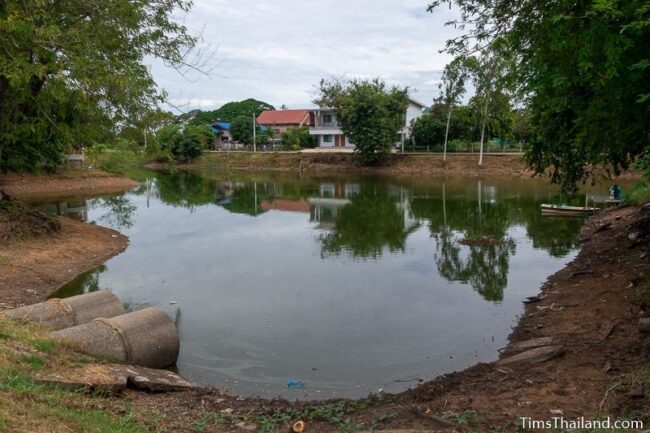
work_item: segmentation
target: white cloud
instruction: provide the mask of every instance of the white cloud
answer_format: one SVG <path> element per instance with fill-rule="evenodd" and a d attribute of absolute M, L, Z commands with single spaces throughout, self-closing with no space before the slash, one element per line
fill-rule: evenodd
<path fill-rule="evenodd" d="M 451 12 L 442 8 L 432 14 L 426 12 L 427 0 L 310 0 L 196 0 L 194 9 L 181 19 L 193 34 L 201 32 L 205 47 L 218 48 L 210 63 L 217 68 L 210 78 L 191 72 L 187 79 L 157 62 L 152 63 L 151 69 L 159 85 L 168 92 L 173 103 L 186 109 L 197 108 L 208 109 L 217 107 L 228 101 L 254 97 L 278 106 L 283 104 L 295 108 L 311 106 L 316 86 L 321 78 L 380 77 L 389 83 L 410 87 L 415 98 L 427 103 L 435 96 L 441 71 L 450 57 L 439 52 L 453 32 L 443 24 L 451 18 Z"/>

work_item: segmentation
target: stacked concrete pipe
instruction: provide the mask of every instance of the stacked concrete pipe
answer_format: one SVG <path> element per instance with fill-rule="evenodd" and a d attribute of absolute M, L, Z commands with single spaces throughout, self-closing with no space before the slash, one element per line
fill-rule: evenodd
<path fill-rule="evenodd" d="M 174 365 L 177 360 L 180 346 L 177 330 L 169 316 L 163 311 L 157 308 L 152 307 L 111 318 L 99 318 L 81 325 L 54 332 L 52 336 L 76 344 L 84 352 L 91 355 L 105 357 L 118 362 L 156 368 L 162 368 Z"/>
<path fill-rule="evenodd" d="M 45 302 L 6 311 L 1 314 L 11 318 L 23 321 L 40 323 L 51 327 L 57 330 L 63 329 L 83 324 L 97 318 L 109 318 L 124 314 L 124 309 L 117 296 L 106 290 L 97 291 L 64 299 L 51 299 Z"/>

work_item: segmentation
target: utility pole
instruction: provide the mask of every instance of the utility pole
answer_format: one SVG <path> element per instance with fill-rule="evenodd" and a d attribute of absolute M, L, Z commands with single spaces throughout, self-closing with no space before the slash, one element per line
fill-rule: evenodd
<path fill-rule="evenodd" d="M 252 114 L 253 118 L 253 142 L 254 152 L 256 152 L 256 118 L 255 113 Z"/>

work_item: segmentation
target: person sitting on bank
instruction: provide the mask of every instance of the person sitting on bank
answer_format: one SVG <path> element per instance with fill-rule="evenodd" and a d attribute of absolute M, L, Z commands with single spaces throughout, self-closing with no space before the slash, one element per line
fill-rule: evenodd
<path fill-rule="evenodd" d="M 610 187 L 610 199 L 613 200 L 620 201 L 622 196 L 622 189 L 618 184 L 614 184 L 614 185 Z"/>

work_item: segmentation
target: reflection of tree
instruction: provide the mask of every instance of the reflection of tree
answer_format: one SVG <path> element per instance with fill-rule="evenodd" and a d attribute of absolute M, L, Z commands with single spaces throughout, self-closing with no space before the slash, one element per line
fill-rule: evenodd
<path fill-rule="evenodd" d="M 86 293 L 97 291 L 100 289 L 99 284 L 99 275 L 107 270 L 106 266 L 102 265 L 101 266 L 80 275 L 73 280 L 62 287 L 50 296 L 50 298 L 65 298 Z"/>
<path fill-rule="evenodd" d="M 354 257 L 367 257 L 376 258 L 380 256 L 384 247 L 388 247 L 391 252 L 404 250 L 406 240 L 408 233 L 405 229 L 404 217 L 397 206 L 397 201 L 391 197 L 385 189 L 368 187 L 361 189 L 360 193 L 353 195 L 349 204 L 340 209 L 336 218 L 334 227 L 332 231 L 320 237 L 323 255 L 334 254 L 340 254 L 342 250 L 349 250 Z"/>
<path fill-rule="evenodd" d="M 253 216 L 259 215 L 265 212 L 260 205 L 263 200 L 273 200 L 273 194 L 267 193 L 264 188 L 260 187 L 255 183 L 235 188 L 230 196 L 227 200 L 224 200 L 222 206 L 231 212 Z"/>
<path fill-rule="evenodd" d="M 133 204 L 125 194 L 106 198 L 93 199 L 92 205 L 96 206 L 98 203 L 100 207 L 107 208 L 107 212 L 99 218 L 99 221 L 113 228 L 120 229 L 129 228 L 133 226 L 133 213 L 137 210 L 137 206 Z"/>
<path fill-rule="evenodd" d="M 169 173 L 159 173 L 156 177 L 156 186 L 158 190 L 159 197 L 162 202 L 177 207 L 184 207 L 192 209 L 197 206 L 207 205 L 213 203 L 215 196 L 215 191 L 214 182 L 208 181 L 204 177 L 188 172 Z"/>
<path fill-rule="evenodd" d="M 458 238 L 453 232 L 444 231 L 436 235 L 438 252 L 436 256 L 437 267 L 441 276 L 451 281 L 457 281 L 471 285 L 485 300 L 496 302 L 503 300 L 503 290 L 507 287 L 510 255 L 515 254 L 515 244 L 513 240 L 508 238 L 498 243 L 493 243 L 466 245 L 462 245 L 457 242 Z"/>
<path fill-rule="evenodd" d="M 517 208 L 508 200 L 497 200 L 483 201 L 479 184 L 478 195 L 447 196 L 444 184 L 442 190 L 442 198 L 421 198 L 413 200 L 411 207 L 416 216 L 429 219 L 432 236 L 436 239 L 436 262 L 440 275 L 449 280 L 469 284 L 487 300 L 497 302 L 503 300 L 503 291 L 507 286 L 510 256 L 516 253 L 516 243 L 507 235 L 508 229 L 513 222 L 513 209 Z M 473 241 L 470 245 L 462 245 L 458 241 L 463 239 Z"/>

